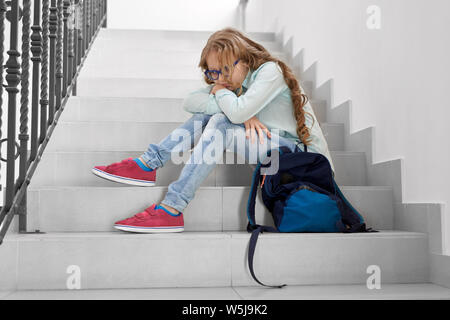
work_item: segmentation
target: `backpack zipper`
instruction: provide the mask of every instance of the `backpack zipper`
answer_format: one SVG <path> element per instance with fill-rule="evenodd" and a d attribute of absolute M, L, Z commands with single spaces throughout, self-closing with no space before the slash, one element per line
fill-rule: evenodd
<path fill-rule="evenodd" d="M 316 190 L 315 190 L 312 188 L 306 185 L 301 185 L 297 187 L 293 192 L 300 191 L 298 190 L 306 189 L 313 192 L 320 193 Z"/>

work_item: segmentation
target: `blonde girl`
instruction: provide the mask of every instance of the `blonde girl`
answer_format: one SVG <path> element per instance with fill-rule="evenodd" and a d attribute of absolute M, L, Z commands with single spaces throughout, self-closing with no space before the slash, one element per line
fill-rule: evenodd
<path fill-rule="evenodd" d="M 195 195 L 196 191 L 217 164 L 221 162 L 225 150 L 232 150 L 248 162 L 254 155 L 257 161 L 262 161 L 269 150 L 281 146 L 287 146 L 294 152 L 308 151 L 321 153 L 327 157 L 334 173 L 334 168 L 325 138 L 308 100 L 291 69 L 281 60 L 273 56 L 262 46 L 235 28 L 225 28 L 214 33 L 210 36 L 201 54 L 199 65 L 203 72 L 207 87 L 190 93 L 183 103 L 183 109 L 194 115 L 158 144 L 150 144 L 148 150 L 138 158 L 128 158 L 118 163 L 93 168 L 93 173 L 104 178 L 118 182 L 143 186 L 151 186 L 155 184 L 157 168 L 162 167 L 166 161 L 170 159 L 173 152 L 186 151 L 193 147 L 192 154 L 184 166 L 178 179 L 168 186 L 168 191 L 160 204 L 153 203 L 150 207 L 132 217 L 115 223 L 114 227 L 121 230 L 135 232 L 179 232 L 184 230 L 183 211 Z M 181 144 L 174 136 L 183 137 Z"/>

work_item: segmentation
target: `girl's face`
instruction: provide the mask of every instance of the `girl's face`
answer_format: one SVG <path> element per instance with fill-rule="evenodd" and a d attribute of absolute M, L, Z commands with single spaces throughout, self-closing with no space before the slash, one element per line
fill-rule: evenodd
<path fill-rule="evenodd" d="M 240 87 L 241 87 L 242 83 L 245 79 L 247 75 L 248 71 L 248 66 L 240 60 L 235 66 L 232 74 L 231 79 L 224 76 L 223 73 L 220 74 L 218 79 L 214 80 L 215 84 L 223 85 L 228 89 L 233 91 Z M 209 70 L 220 70 L 222 71 L 219 63 L 217 51 L 211 51 L 208 55 L 206 59 Z M 237 60 L 234 55 L 232 61 L 236 61 Z"/>

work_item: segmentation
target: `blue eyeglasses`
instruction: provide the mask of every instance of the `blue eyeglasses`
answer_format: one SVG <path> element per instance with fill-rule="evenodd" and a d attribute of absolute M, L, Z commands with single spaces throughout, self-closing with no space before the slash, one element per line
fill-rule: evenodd
<path fill-rule="evenodd" d="M 229 70 L 227 66 L 224 67 L 224 72 L 223 72 L 219 70 L 211 70 L 207 69 L 204 73 L 208 79 L 212 80 L 216 80 L 218 79 L 220 74 L 223 74 L 225 78 L 229 76 Z M 235 65 L 241 60 L 239 59 L 234 62 L 233 66 L 237 66 Z"/>

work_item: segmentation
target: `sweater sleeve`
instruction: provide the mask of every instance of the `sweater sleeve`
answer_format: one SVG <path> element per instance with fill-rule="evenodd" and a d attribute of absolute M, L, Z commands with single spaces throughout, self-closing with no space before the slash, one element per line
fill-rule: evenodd
<path fill-rule="evenodd" d="M 287 88 L 282 72 L 275 62 L 270 61 L 261 66 L 253 82 L 245 93 L 237 98 L 235 93 L 227 89 L 221 89 L 216 92 L 215 96 L 218 105 L 231 122 L 237 124 L 245 122 L 256 114 L 262 109 L 279 94 Z"/>
<path fill-rule="evenodd" d="M 193 113 L 202 113 L 210 115 L 217 113 L 221 113 L 223 111 L 219 107 L 213 94 L 209 94 L 212 88 L 212 84 L 210 86 L 197 90 L 188 94 L 188 96 L 184 99 L 183 104 L 183 109 L 188 112 Z"/>

